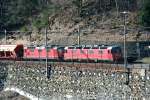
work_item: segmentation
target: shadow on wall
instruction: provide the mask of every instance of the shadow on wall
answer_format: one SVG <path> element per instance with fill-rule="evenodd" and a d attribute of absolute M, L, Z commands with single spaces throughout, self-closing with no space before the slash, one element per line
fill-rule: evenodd
<path fill-rule="evenodd" d="M 6 80 L 8 73 L 8 69 L 7 64 L 1 63 L 0 61 L 0 91 L 2 91 L 4 87 L 4 82 L 5 84 Z"/>

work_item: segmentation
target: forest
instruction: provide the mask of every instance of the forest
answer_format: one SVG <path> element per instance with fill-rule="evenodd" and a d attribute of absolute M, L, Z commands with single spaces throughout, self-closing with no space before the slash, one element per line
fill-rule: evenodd
<path fill-rule="evenodd" d="M 139 23 L 138 24 L 143 26 L 145 27 L 149 27 L 150 25 L 150 19 L 149 21 L 150 13 L 150 1 L 148 0 L 68 0 L 23 0 L 1 0 L 0 3 L 0 28 L 1 30 L 6 29 L 18 29 L 23 26 L 27 25 L 31 25 L 37 27 L 35 28 L 40 28 L 44 27 L 48 25 L 48 17 L 55 13 L 61 9 L 69 6 L 78 11 L 77 15 L 82 18 L 83 17 L 84 17 L 101 14 L 102 13 L 113 10 L 116 10 L 116 12 L 127 11 L 134 12 L 138 13 L 139 21 Z"/>

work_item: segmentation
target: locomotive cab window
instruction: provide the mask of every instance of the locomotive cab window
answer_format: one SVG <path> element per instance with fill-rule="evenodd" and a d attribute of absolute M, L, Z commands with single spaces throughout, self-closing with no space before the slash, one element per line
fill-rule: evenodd
<path fill-rule="evenodd" d="M 114 48 L 110 51 L 113 53 L 121 53 L 121 48 L 117 47 L 115 48 Z"/>

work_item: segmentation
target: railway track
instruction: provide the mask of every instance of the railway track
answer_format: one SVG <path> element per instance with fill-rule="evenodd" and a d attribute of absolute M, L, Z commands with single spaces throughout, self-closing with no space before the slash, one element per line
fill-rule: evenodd
<path fill-rule="evenodd" d="M 131 68 L 132 69 L 143 69 L 150 70 L 150 64 L 143 64 L 139 63 L 138 65 L 138 63 L 134 64 L 128 64 L 127 68 L 124 67 L 124 64 L 107 63 L 101 63 L 85 62 L 62 62 L 54 61 L 50 61 L 47 63 L 48 67 L 49 67 L 54 70 L 55 69 L 75 69 L 80 71 L 85 70 L 104 70 L 110 72 L 129 72 Z M 3 60 L 1 61 L 0 62 L 1 63 L 17 66 L 18 65 L 19 65 L 23 67 L 40 67 L 44 70 L 46 68 L 46 64 L 44 60 L 36 61 L 20 61 L 22 60 L 18 61 L 7 60 Z"/>

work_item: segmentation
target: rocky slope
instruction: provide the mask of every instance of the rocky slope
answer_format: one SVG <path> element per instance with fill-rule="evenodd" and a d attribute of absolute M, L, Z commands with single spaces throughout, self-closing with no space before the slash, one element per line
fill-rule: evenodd
<path fill-rule="evenodd" d="M 133 3 L 130 7 L 125 7 L 129 9 L 122 8 L 121 4 L 122 3 L 118 2 L 118 10 L 114 5 L 110 5 L 109 2 L 103 3 L 103 5 L 98 5 L 105 8 L 109 7 L 109 10 L 103 9 L 103 10 L 97 7 L 96 3 L 93 3 L 93 1 L 89 2 L 87 1 L 83 2 L 83 6 L 81 11 L 85 14 L 79 16 L 79 12 L 77 8 L 77 7 L 71 4 L 65 0 L 64 0 L 62 4 L 60 10 L 49 16 L 48 37 L 48 42 L 52 44 L 56 44 L 62 43 L 66 44 L 64 40 L 68 42 L 67 43 L 76 44 L 77 42 L 77 38 L 79 31 L 80 33 L 81 38 L 83 45 L 86 41 L 83 40 L 95 41 L 122 41 L 124 40 L 123 33 L 124 33 L 123 28 L 123 23 L 124 19 L 122 14 L 120 12 L 124 11 L 122 10 L 124 9 L 129 11 L 126 21 L 127 23 L 127 41 L 145 40 L 149 40 L 150 38 L 149 32 L 138 26 L 138 11 L 137 11 L 140 7 L 136 1 L 136 7 Z M 18 34 L 8 34 L 8 43 L 17 43 L 32 44 L 30 43 L 39 44 L 44 44 L 45 36 L 44 37 L 45 32 L 44 28 L 40 30 L 29 30 L 33 28 L 29 24 L 28 29 L 28 30 L 33 32 L 15 32 Z M 58 3 L 60 5 L 59 3 L 62 2 L 62 0 L 58 0 Z M 2 44 L 4 42 L 3 38 L 2 40 Z M 57 4 L 57 3 L 57 2 L 52 2 Z"/>

